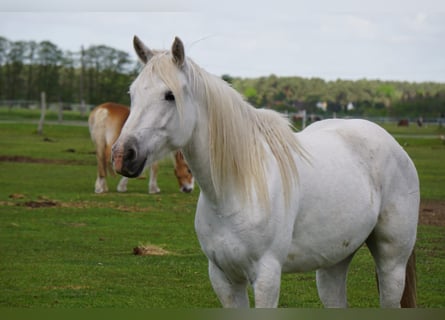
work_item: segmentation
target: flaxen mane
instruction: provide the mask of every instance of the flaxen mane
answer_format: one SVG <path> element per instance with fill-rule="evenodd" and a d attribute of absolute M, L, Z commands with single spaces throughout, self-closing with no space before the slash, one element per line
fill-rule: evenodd
<path fill-rule="evenodd" d="M 200 102 L 207 106 L 209 118 L 209 151 L 212 181 L 218 195 L 224 197 L 225 187 L 236 188 L 242 200 L 252 200 L 252 189 L 256 190 L 258 199 L 265 205 L 269 204 L 266 176 L 266 148 L 269 148 L 275 157 L 283 182 L 284 198 L 287 204 L 290 198 L 289 193 L 298 175 L 293 154 L 298 153 L 302 155 L 303 151 L 296 138 L 287 119 L 272 111 L 262 109 L 258 110 L 247 103 L 240 94 L 221 79 L 208 73 L 188 58 L 183 68 L 191 84 L 192 95 L 201 100 Z M 161 78 L 174 94 L 180 113 L 182 110 L 183 92 L 177 77 L 177 67 L 168 53 L 161 53 L 152 58 L 147 66 Z"/>

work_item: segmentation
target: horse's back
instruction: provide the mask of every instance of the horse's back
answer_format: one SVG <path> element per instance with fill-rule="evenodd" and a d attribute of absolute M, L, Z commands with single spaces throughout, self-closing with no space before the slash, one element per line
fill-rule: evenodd
<path fill-rule="evenodd" d="M 119 135 L 122 128 L 129 114 L 129 108 L 123 105 L 115 103 L 108 102 L 98 106 L 90 113 L 89 120 L 89 127 L 92 139 L 94 142 L 98 142 L 101 139 L 105 139 L 105 143 L 108 145 L 112 145 Z"/>
<path fill-rule="evenodd" d="M 399 181 L 403 181 L 405 186 L 409 185 L 412 188 L 418 187 L 418 182 L 417 173 L 413 163 L 406 152 L 388 132 L 376 124 L 369 121 L 356 119 L 352 120 L 331 119 L 317 122 L 307 127 L 302 133 L 309 135 L 318 133 L 325 136 L 332 136 L 341 141 L 350 154 L 354 156 L 359 161 L 374 174 L 379 174 L 389 181 L 391 177 Z"/>
<path fill-rule="evenodd" d="M 128 107 L 120 104 L 109 102 L 99 105 L 94 108 L 90 114 L 89 121 L 93 126 L 95 122 L 98 123 L 101 121 L 105 121 L 112 122 L 118 124 L 122 127 L 128 117 L 130 111 Z"/>
<path fill-rule="evenodd" d="M 406 152 L 388 132 L 376 124 L 369 121 L 356 119 L 350 120 L 331 119 L 317 122 L 303 130 L 302 134 L 308 136 L 314 135 L 318 136 L 318 143 L 323 144 L 323 140 L 338 140 L 344 150 L 338 153 L 336 157 L 349 156 L 361 168 L 370 176 L 372 182 L 378 185 L 383 195 L 398 194 L 402 195 L 419 191 L 419 183 L 416 169 L 412 161 Z"/>

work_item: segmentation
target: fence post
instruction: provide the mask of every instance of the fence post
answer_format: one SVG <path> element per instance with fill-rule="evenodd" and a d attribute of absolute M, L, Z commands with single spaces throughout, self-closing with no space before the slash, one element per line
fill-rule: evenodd
<path fill-rule="evenodd" d="M 59 101 L 58 106 L 58 123 L 62 123 L 63 119 L 63 105 L 62 101 Z"/>
<path fill-rule="evenodd" d="M 45 92 L 41 92 L 41 114 L 40 119 L 38 125 L 37 133 L 40 135 L 42 135 L 43 131 L 43 127 L 45 118 L 46 110 L 46 94 Z"/>
<path fill-rule="evenodd" d="M 85 102 L 82 98 L 81 100 L 80 109 L 80 115 L 83 116 L 84 116 L 86 112 L 86 107 Z"/>
<path fill-rule="evenodd" d="M 302 130 L 305 129 L 306 125 L 307 117 L 307 113 L 305 109 L 301 111 L 302 113 Z"/>

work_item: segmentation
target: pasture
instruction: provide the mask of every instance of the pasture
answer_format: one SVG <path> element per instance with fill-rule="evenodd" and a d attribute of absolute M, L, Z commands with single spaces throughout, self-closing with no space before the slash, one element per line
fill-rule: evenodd
<path fill-rule="evenodd" d="M 35 307 L 77 308 L 94 307 L 133 308 L 211 308 L 220 306 L 208 279 L 207 261 L 199 246 L 194 229 L 194 211 L 199 192 L 197 188 L 190 194 L 180 193 L 173 172 L 173 166 L 169 158 L 161 163 L 158 179 L 161 193 L 156 195 L 147 195 L 147 179 L 134 179 L 129 182 L 127 194 L 114 191 L 120 177 L 109 178 L 110 193 L 95 195 L 96 163 L 93 146 L 86 126 L 45 125 L 43 136 L 35 135 L 36 125 L 23 123 L 0 123 L 0 307 Z M 437 137 L 440 133 L 435 125 L 425 128 L 398 128 L 387 125 L 414 160 L 420 176 L 422 203 L 417 245 L 418 305 L 424 308 L 445 307 L 445 144 Z M 348 280 L 348 298 L 351 307 L 378 307 L 378 299 L 372 259 L 366 248 L 361 248 L 352 262 Z M 283 275 L 279 307 L 320 308 L 321 304 L 317 295 L 314 272 Z M 145 247 L 150 250 L 144 255 L 132 254 L 135 247 Z"/>

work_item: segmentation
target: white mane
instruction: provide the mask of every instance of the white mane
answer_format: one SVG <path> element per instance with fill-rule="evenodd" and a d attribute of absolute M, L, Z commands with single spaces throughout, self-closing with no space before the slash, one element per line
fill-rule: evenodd
<path fill-rule="evenodd" d="M 287 119 L 273 111 L 256 109 L 246 102 L 241 95 L 221 79 L 208 73 L 197 65 L 188 58 L 184 69 L 192 84 L 193 96 L 208 108 L 209 122 L 209 153 L 213 185 L 218 195 L 224 197 L 224 191 L 226 187 L 235 188 L 242 200 L 251 200 L 252 190 L 256 190 L 258 199 L 268 206 L 269 200 L 266 177 L 266 147 L 270 149 L 276 160 L 280 171 L 283 184 L 284 198 L 287 204 L 289 200 L 289 191 L 298 175 L 293 153 L 303 153 Z M 150 59 L 151 70 L 157 73 L 175 95 L 179 111 L 182 112 L 183 92 L 177 77 L 178 69 L 172 62 L 171 56 L 167 53 L 162 53 Z"/>

